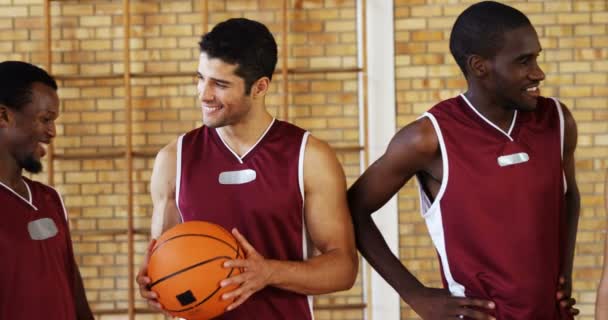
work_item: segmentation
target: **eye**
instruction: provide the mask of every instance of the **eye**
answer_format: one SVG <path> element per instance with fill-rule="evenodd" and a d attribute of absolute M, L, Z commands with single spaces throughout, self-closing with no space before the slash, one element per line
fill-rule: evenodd
<path fill-rule="evenodd" d="M 223 89 L 227 88 L 227 85 L 226 85 L 222 83 L 216 82 L 216 86 Z"/>

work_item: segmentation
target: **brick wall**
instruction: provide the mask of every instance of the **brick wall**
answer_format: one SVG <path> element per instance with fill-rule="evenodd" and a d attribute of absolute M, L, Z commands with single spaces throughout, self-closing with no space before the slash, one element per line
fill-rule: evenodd
<path fill-rule="evenodd" d="M 52 70 L 59 80 L 62 113 L 58 123 L 58 136 L 55 142 L 54 180 L 65 199 L 69 212 L 75 250 L 92 307 L 96 310 L 126 309 L 128 304 L 128 251 L 126 238 L 128 189 L 125 171 L 127 164 L 121 152 L 126 146 L 126 133 L 124 100 L 122 2 L 118 0 L 56 1 L 51 3 L 52 27 Z M 134 207 L 136 262 L 137 267 L 147 244 L 151 210 L 149 183 L 153 159 L 150 155 L 185 131 L 200 125 L 200 112 L 196 98 L 195 73 L 198 62 L 198 42 L 202 33 L 201 1 L 192 0 L 152 1 L 131 1 L 131 70 L 135 74 L 130 84 L 132 89 L 133 149 L 145 155 L 135 157 L 133 165 Z M 352 72 L 289 74 L 289 119 L 337 147 L 359 146 L 358 76 Z M 357 64 L 355 3 L 337 3 L 333 1 L 295 1 L 289 14 L 289 68 L 354 68 Z M 0 1 L 0 60 L 16 59 L 44 65 L 44 42 L 43 1 Z M 252 1 L 219 1 L 209 1 L 209 28 L 226 18 L 243 16 L 263 22 L 273 31 L 281 49 L 282 39 L 281 2 L 268 0 Z M 351 291 L 318 297 L 315 302 L 318 306 L 363 303 L 361 280 Z M 351 183 L 359 174 L 359 152 L 346 150 L 337 152 Z M 267 101 L 270 111 L 277 116 L 282 100 L 283 78 L 276 73 Z M 316 312 L 316 319 L 362 319 L 363 310 L 329 310 L 320 308 Z M 124 315 L 99 314 L 98 319 L 124 319 Z M 137 319 L 160 319 L 162 316 L 142 314 Z M 137 298 L 136 308 L 145 308 L 144 302 Z M 46 173 L 35 179 L 47 181 Z M 158 73 L 174 73 L 164 77 Z"/>
<path fill-rule="evenodd" d="M 58 154 L 90 153 L 95 156 L 55 160 L 55 183 L 64 195 L 69 210 L 75 248 L 91 304 L 97 310 L 122 309 L 127 307 L 127 249 L 124 231 L 127 225 L 127 185 L 125 157 L 98 157 L 104 152 L 115 153 L 125 146 L 123 63 L 122 2 L 113 0 L 52 2 L 53 74 L 73 77 L 60 80 L 61 115 L 55 147 Z M 542 93 L 557 96 L 570 107 L 579 124 L 578 177 L 583 203 L 575 265 L 575 295 L 583 312 L 581 319 L 592 319 L 596 285 L 600 274 L 605 213 L 602 209 L 602 169 L 608 168 L 608 49 L 608 9 L 605 1 L 507 1 L 528 14 L 538 31 L 544 49 L 541 59 L 547 77 Z M 194 0 L 132 0 L 131 68 L 134 73 L 149 75 L 132 79 L 133 109 L 133 142 L 135 150 L 150 154 L 185 130 L 200 124 L 193 76 L 149 76 L 160 72 L 192 72 L 196 69 L 198 53 L 197 42 L 202 32 L 201 2 Z M 447 42 L 454 18 L 473 1 L 395 0 L 397 126 L 406 125 L 436 102 L 464 91 L 465 84 L 456 65 L 449 54 Z M 356 1 L 322 0 L 293 0 L 290 5 L 289 46 L 288 63 L 291 68 L 357 67 Z M 359 140 L 358 78 L 355 72 L 289 74 L 289 119 L 337 147 L 356 146 Z M 17 59 L 42 65 L 44 61 L 42 0 L 0 0 L 0 60 Z M 417 194 L 411 184 L 399 193 L 400 225 L 400 253 L 403 261 L 426 284 L 440 286 L 436 255 L 419 214 Z M 263 22 L 275 33 L 281 51 L 281 9 L 279 0 L 215 0 L 209 2 L 209 28 L 228 17 L 243 16 Z M 143 233 L 136 236 L 137 266 L 146 247 L 151 208 L 148 186 L 153 160 L 149 155 L 134 158 L 134 224 Z M 354 288 L 347 292 L 317 298 L 318 305 L 363 303 L 363 290 L 360 278 Z M 359 174 L 359 152 L 341 150 L 337 154 L 345 168 L 350 185 Z M 359 310 L 317 310 L 317 319 L 361 319 L 364 313 Z M 282 76 L 276 74 L 267 103 L 272 113 L 277 114 L 282 101 Z M 416 318 L 407 306 L 402 305 L 402 319 Z M 102 315 L 99 319 L 123 319 L 123 315 Z M 161 319 L 155 315 L 139 315 L 137 319 Z M 46 182 L 46 173 L 34 178 Z M 138 298 L 137 308 L 146 307 Z M 83 74 L 96 76 L 91 78 L 77 77 Z"/>
<path fill-rule="evenodd" d="M 608 132 L 608 36 L 608 9 L 606 1 L 502 1 L 525 12 L 536 27 L 543 49 L 540 59 L 547 78 L 542 87 L 543 95 L 559 97 L 571 110 L 578 123 L 579 139 L 576 155 L 577 177 L 582 199 L 574 274 L 574 294 L 582 314 L 580 319 L 593 319 L 596 288 L 601 271 L 605 222 L 605 213 L 602 207 L 604 169 L 608 168 L 608 144 L 606 136 Z M 458 14 L 475 1 L 395 0 L 395 9 L 397 113 L 399 127 L 406 125 L 437 102 L 463 92 L 466 88 L 466 83 L 449 52 L 448 42 L 451 28 Z M 439 265 L 424 223 L 419 213 L 418 196 L 414 184 L 410 183 L 399 193 L 400 221 L 400 252 L 402 261 L 427 285 L 441 286 Z M 402 319 L 413 319 L 417 318 L 410 308 L 402 303 Z"/>

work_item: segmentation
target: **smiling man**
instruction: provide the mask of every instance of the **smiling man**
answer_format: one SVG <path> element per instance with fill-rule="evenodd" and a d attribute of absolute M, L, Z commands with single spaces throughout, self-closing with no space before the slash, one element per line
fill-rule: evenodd
<path fill-rule="evenodd" d="M 527 16 L 513 8 L 493 1 L 485 1 L 470 6 L 456 20 L 450 36 L 450 50 L 466 79 L 469 87 L 465 93 L 437 104 L 417 120 L 400 130 L 393 138 L 386 151 L 358 180 L 349 190 L 348 199 L 355 226 L 357 246 L 370 263 L 397 291 L 403 300 L 425 319 L 569 319 L 579 311 L 573 308 L 574 300 L 570 298 L 573 255 L 579 209 L 579 193 L 575 179 L 574 158 L 577 136 L 575 121 L 567 108 L 556 99 L 541 97 L 539 86 L 546 77 L 536 61 L 542 49 L 537 35 Z M 421 200 L 421 210 L 439 257 L 445 289 L 428 288 L 421 284 L 390 251 L 370 216 L 394 195 L 413 177 L 417 178 Z"/>
<path fill-rule="evenodd" d="M 221 282 L 222 286 L 235 284 L 240 287 L 222 297 L 234 301 L 219 319 L 281 319 L 312 320 L 311 300 L 306 296 L 348 289 L 355 281 L 358 262 L 354 241 L 353 229 L 346 201 L 346 184 L 343 170 L 330 147 L 304 130 L 286 122 L 273 118 L 266 108 L 265 101 L 277 61 L 277 47 L 273 36 L 262 23 L 240 18 L 223 21 L 201 39 L 198 72 L 198 91 L 204 126 L 186 133 L 160 151 L 155 161 L 151 182 L 151 194 L 153 202 L 152 237 L 156 238 L 164 231 L 178 223 L 195 220 L 207 220 L 231 230 L 245 252 L 246 259 L 226 262 L 226 267 L 242 267 L 244 272 Z M 145 261 L 137 278 L 141 294 L 152 306 L 162 309 L 149 287 Z M 321 254 L 310 256 L 313 245 Z"/>
<path fill-rule="evenodd" d="M 55 121 L 59 115 L 59 104 L 56 81 L 43 70 L 28 63 L 13 61 L 0 62 L 0 214 L 2 221 L 0 225 L 0 319 L 54 319 L 58 320 L 93 319 L 86 298 L 81 278 L 75 263 L 67 220 L 67 214 L 61 197 L 55 189 L 22 176 L 22 170 L 38 174 L 42 169 L 41 159 L 45 154 L 45 147 L 55 136 Z"/>

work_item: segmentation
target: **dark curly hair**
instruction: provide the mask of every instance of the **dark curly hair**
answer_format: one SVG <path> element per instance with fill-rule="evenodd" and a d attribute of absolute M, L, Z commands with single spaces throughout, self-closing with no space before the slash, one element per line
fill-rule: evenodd
<path fill-rule="evenodd" d="M 521 11 L 506 5 L 492 1 L 484 1 L 470 6 L 459 15 L 452 29 L 450 39 L 450 50 L 454 58 L 465 76 L 467 76 L 466 65 L 467 58 L 471 55 L 475 54 L 487 58 L 493 58 L 502 47 L 505 33 L 517 28 L 527 26 L 532 26 L 530 21 Z"/>
<path fill-rule="evenodd" d="M 38 67 L 28 63 L 19 61 L 4 61 L 0 63 L 0 104 L 4 105 L 19 112 L 23 106 L 31 102 L 32 96 L 32 92 L 31 87 L 34 82 L 41 82 L 57 91 L 57 85 L 55 79 L 44 70 Z"/>
<path fill-rule="evenodd" d="M 210 58 L 218 58 L 227 63 L 232 64 L 238 64 L 235 74 L 244 79 L 246 94 L 249 94 L 252 84 L 260 78 L 265 76 L 272 80 L 272 76 L 275 70 L 277 59 L 277 45 L 273 36 L 265 25 L 256 21 L 243 18 L 233 18 L 217 24 L 209 33 L 203 35 L 199 44 L 201 52 L 205 52 Z"/>

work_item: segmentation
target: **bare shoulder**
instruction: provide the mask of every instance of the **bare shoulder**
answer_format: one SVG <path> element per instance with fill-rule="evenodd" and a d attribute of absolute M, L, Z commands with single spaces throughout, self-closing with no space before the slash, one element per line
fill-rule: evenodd
<path fill-rule="evenodd" d="M 440 154 L 439 141 L 433 125 L 429 118 L 423 117 L 409 124 L 398 131 L 389 144 L 385 156 L 390 159 L 392 158 L 404 160 L 406 159 L 410 162 L 414 162 L 426 163 L 433 160 Z"/>
<path fill-rule="evenodd" d="M 309 135 L 305 151 L 305 158 L 314 161 L 320 158 L 326 157 L 335 158 L 336 156 L 334 151 L 328 143 L 324 141 L 319 139 L 312 135 Z"/>
<path fill-rule="evenodd" d="M 175 139 L 158 151 L 154 164 L 151 181 L 154 189 L 154 185 L 165 185 L 173 183 L 174 184 L 176 174 L 177 152 L 177 139 Z"/>
<path fill-rule="evenodd" d="M 169 158 L 176 158 L 177 150 L 177 139 L 174 139 L 173 141 L 161 148 L 157 154 L 157 159 L 160 158 L 164 158 L 162 159 Z"/>
<path fill-rule="evenodd" d="M 328 143 L 315 137 L 310 135 L 307 142 L 304 157 L 304 182 L 306 188 L 316 181 L 317 182 L 327 183 L 331 180 L 338 181 L 345 184 L 344 172 L 341 165 L 338 160 L 335 152 Z"/>

